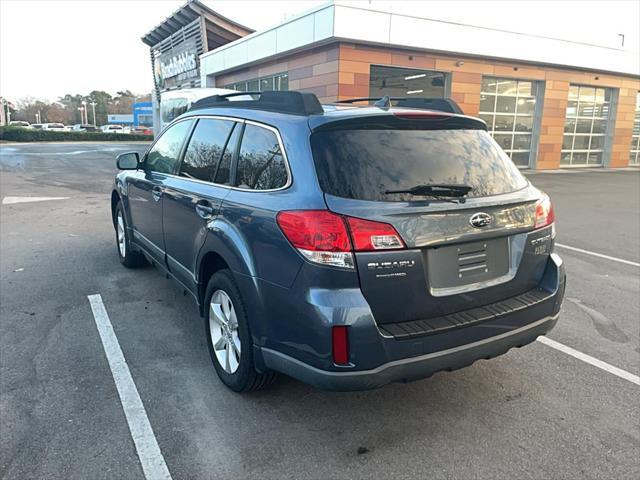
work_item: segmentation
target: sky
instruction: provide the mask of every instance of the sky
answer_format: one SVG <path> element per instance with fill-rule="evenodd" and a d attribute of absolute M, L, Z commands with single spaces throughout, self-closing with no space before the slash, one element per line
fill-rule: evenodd
<path fill-rule="evenodd" d="M 53 101 L 67 93 L 87 94 L 92 90 L 104 90 L 111 93 L 127 89 L 140 94 L 150 93 L 153 84 L 148 47 L 139 39 L 187 1 L 185 0 L 0 0 L 0 95 L 14 102 L 21 98 L 30 97 Z M 625 49 L 640 52 L 640 0 L 583 1 L 521 0 L 415 0 L 411 1 L 364 0 L 354 2 L 368 5 L 376 9 L 417 16 L 566 39 L 612 47 L 621 47 L 620 33 L 625 35 Z M 227 17 L 256 30 L 263 30 L 292 16 L 328 2 L 324 0 L 202 0 L 205 4 Z"/>

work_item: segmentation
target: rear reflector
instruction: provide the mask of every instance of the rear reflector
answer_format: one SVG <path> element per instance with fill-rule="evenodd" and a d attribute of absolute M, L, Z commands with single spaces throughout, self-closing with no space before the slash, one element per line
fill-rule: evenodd
<path fill-rule="evenodd" d="M 548 195 L 544 194 L 543 198 L 537 202 L 536 206 L 535 215 L 535 221 L 534 228 L 538 229 L 546 227 L 554 223 L 555 219 L 555 215 L 552 203 Z"/>
<path fill-rule="evenodd" d="M 334 326 L 332 329 L 332 354 L 334 363 L 338 365 L 344 365 L 349 363 L 348 327 L 344 326 Z"/>
<path fill-rule="evenodd" d="M 347 220 L 354 246 L 354 251 L 372 251 L 404 248 L 404 243 L 393 226 L 385 223 L 371 221 L 347 216 Z"/>

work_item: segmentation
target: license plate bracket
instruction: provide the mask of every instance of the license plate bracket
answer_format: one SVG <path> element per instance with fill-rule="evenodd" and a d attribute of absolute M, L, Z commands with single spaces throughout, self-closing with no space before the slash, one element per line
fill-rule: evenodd
<path fill-rule="evenodd" d="M 480 282 L 489 281 L 506 275 L 509 270 L 509 263 L 510 250 L 508 236 L 498 238 L 432 248 L 427 251 L 427 266 L 429 283 L 432 289 L 443 289 L 459 287 Z"/>

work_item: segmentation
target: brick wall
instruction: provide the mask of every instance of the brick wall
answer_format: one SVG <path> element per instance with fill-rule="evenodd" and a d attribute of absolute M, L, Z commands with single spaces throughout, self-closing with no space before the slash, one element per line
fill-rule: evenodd
<path fill-rule="evenodd" d="M 468 115 L 479 114 L 481 81 L 483 75 L 543 81 L 545 86 L 537 164 L 538 169 L 559 168 L 569 85 L 576 84 L 616 88 L 619 93 L 610 166 L 619 167 L 628 165 L 634 114 L 636 93 L 640 88 L 640 79 L 539 67 L 511 62 L 486 61 L 462 56 L 449 56 L 419 53 L 412 51 L 341 43 L 339 50 L 340 67 L 338 81 L 338 100 L 356 96 L 368 97 L 369 69 L 371 64 L 430 69 L 451 74 L 451 96 Z"/>
<path fill-rule="evenodd" d="M 236 82 L 253 79 L 281 72 L 289 72 L 289 89 L 312 92 L 317 95 L 321 102 L 330 102 L 335 100 L 338 93 L 339 49 L 338 44 L 334 44 L 306 51 L 250 67 L 235 71 L 231 73 L 217 76 L 215 80 L 215 86 L 220 87 Z"/>
<path fill-rule="evenodd" d="M 451 74 L 451 96 L 468 115 L 479 115 L 481 80 L 483 75 L 543 81 L 545 85 L 537 163 L 539 169 L 559 168 L 562 141 L 568 97 L 569 84 L 575 84 L 614 88 L 619 90 L 610 161 L 610 167 L 627 166 L 631 143 L 636 94 L 640 87 L 640 79 L 636 78 L 532 66 L 524 63 L 482 60 L 460 56 L 442 55 L 392 48 L 350 44 L 342 42 L 306 51 L 219 77 L 216 81 L 217 86 L 283 71 L 289 71 L 289 88 L 313 92 L 324 102 L 359 97 L 367 97 L 369 93 L 369 73 L 371 64 L 416 68 L 439 71 Z"/>

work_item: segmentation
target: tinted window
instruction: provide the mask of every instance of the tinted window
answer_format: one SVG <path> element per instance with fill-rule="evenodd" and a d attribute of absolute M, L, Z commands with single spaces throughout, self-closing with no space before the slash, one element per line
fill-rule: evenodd
<path fill-rule="evenodd" d="M 211 181 L 215 173 L 215 170 L 219 161 L 227 139 L 234 125 L 234 121 L 211 119 L 202 119 L 198 121 L 181 164 L 180 172 L 180 176 L 206 181 Z"/>
<path fill-rule="evenodd" d="M 526 181 L 511 160 L 496 144 L 485 130 L 341 130 L 314 133 L 311 138 L 314 161 L 321 186 L 325 192 L 336 196 L 363 200 L 396 201 L 418 200 L 422 198 L 405 194 L 384 194 L 388 190 L 400 190 L 419 185 L 434 183 L 465 184 L 474 188 L 468 196 L 478 197 L 515 191 L 526 186 Z"/>
<path fill-rule="evenodd" d="M 161 114 L 162 122 L 169 123 L 188 110 L 189 104 L 186 98 L 176 98 L 174 99 L 166 99 L 161 102 Z"/>
<path fill-rule="evenodd" d="M 262 190 L 279 188 L 284 186 L 287 181 L 287 173 L 284 160 L 277 137 L 273 131 L 253 125 L 247 124 L 245 128 L 238 160 L 237 183 L 239 188 Z"/>
<path fill-rule="evenodd" d="M 240 124 L 236 124 L 229 138 L 221 160 L 217 168 L 214 181 L 219 184 L 230 184 L 230 175 L 231 163 L 238 145 L 238 140 L 242 130 L 242 126 Z"/>
<path fill-rule="evenodd" d="M 151 149 L 148 154 L 146 160 L 146 166 L 148 170 L 171 174 L 176 172 L 178 165 L 180 152 L 186 136 L 190 129 L 193 122 L 191 119 L 186 121 L 182 121 L 172 126 L 165 131 Z"/>

